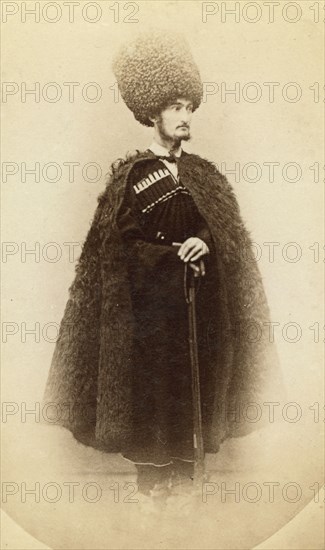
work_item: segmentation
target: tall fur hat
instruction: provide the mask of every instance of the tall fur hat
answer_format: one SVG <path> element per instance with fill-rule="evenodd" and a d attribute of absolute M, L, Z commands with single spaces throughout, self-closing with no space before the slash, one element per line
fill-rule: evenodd
<path fill-rule="evenodd" d="M 140 123 L 147 126 L 154 126 L 148 118 L 157 114 L 173 100 L 183 97 L 192 101 L 194 110 L 198 108 L 202 100 L 203 88 L 198 68 L 194 61 L 186 41 L 182 36 L 173 33 L 161 32 L 144 33 L 130 43 L 123 45 L 113 61 L 113 69 L 121 95 L 126 104 Z"/>

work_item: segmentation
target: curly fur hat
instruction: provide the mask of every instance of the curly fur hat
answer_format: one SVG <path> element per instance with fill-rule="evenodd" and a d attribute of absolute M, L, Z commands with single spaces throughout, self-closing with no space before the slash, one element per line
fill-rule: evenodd
<path fill-rule="evenodd" d="M 194 61 L 186 41 L 182 36 L 167 32 L 144 33 L 132 42 L 124 45 L 113 60 L 113 69 L 121 95 L 126 104 L 140 123 L 147 126 L 154 126 L 149 118 L 160 112 L 172 101 L 178 98 L 183 97 L 190 99 L 193 104 L 193 110 L 198 108 L 202 99 L 203 89 L 199 71 Z"/>

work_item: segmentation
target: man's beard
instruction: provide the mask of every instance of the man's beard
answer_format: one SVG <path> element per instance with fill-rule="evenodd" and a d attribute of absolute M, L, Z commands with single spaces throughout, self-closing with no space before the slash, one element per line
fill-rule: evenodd
<path fill-rule="evenodd" d="M 157 125 L 161 138 L 167 140 L 173 139 L 176 147 L 180 145 L 182 140 L 187 141 L 191 139 L 190 129 L 187 125 L 188 130 L 189 130 L 187 134 L 181 137 L 182 136 L 175 135 L 171 135 L 166 133 L 163 122 L 162 121 L 160 117 L 157 121 Z"/>

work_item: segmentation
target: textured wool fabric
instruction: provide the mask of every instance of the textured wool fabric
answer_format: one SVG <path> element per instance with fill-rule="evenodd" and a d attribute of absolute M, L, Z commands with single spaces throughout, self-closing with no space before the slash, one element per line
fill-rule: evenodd
<path fill-rule="evenodd" d="M 113 64 L 113 70 L 116 77 L 121 95 L 126 104 L 140 123 L 147 126 L 154 126 L 149 118 L 160 112 L 175 99 L 185 97 L 193 102 L 193 111 L 197 109 L 201 102 L 203 93 L 203 88 L 198 68 L 194 61 L 186 41 L 181 35 L 165 32 L 157 32 L 153 33 L 143 33 L 134 41 L 124 45 L 115 57 Z"/>
<path fill-rule="evenodd" d="M 99 203 L 76 268 L 76 274 L 61 324 L 45 392 L 45 402 L 55 402 L 61 411 L 58 423 L 71 430 L 77 439 L 89 445 L 113 452 L 120 452 L 125 448 L 132 431 L 133 422 L 131 370 L 132 364 L 132 345 L 134 324 L 125 256 L 116 220 L 116 215 L 123 199 L 129 173 L 135 164 L 154 157 L 151 152 L 137 153 L 113 164 L 110 177 L 105 190 L 98 199 Z M 215 450 L 225 438 L 244 435 L 262 424 L 248 421 L 240 412 L 249 403 L 261 404 L 265 401 L 280 401 L 282 397 L 282 384 L 276 351 L 269 337 L 269 311 L 260 273 L 253 254 L 250 237 L 242 221 L 236 199 L 230 185 L 212 163 L 194 154 L 183 154 L 178 165 L 181 180 L 189 189 L 199 211 L 209 227 L 216 253 L 213 267 L 217 277 L 218 327 L 206 320 L 212 354 L 209 368 L 215 371 L 214 401 L 209 432 L 206 436 L 206 444 Z M 165 246 L 146 243 L 149 252 L 159 246 L 162 254 Z"/>

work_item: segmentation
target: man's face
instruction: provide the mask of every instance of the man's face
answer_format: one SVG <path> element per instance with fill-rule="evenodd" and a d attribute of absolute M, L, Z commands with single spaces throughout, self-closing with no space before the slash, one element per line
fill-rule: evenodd
<path fill-rule="evenodd" d="M 176 100 L 165 108 L 156 119 L 156 125 L 160 135 L 164 139 L 172 140 L 176 143 L 179 143 L 182 139 L 186 141 L 190 139 L 190 126 L 193 110 L 192 102 L 183 98 L 181 98 Z"/>

